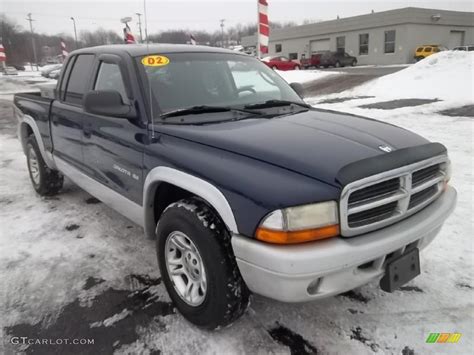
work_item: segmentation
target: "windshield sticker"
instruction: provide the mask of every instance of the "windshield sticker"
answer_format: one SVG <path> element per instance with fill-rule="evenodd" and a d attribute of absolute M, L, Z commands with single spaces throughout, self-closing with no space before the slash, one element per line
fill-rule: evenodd
<path fill-rule="evenodd" d="M 163 66 L 168 65 L 170 61 L 168 57 L 159 55 L 151 55 L 143 58 L 141 61 L 144 66 Z"/>

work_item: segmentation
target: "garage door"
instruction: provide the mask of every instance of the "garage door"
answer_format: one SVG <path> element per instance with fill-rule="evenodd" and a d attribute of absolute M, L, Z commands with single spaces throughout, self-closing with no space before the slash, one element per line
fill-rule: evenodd
<path fill-rule="evenodd" d="M 455 47 L 459 46 L 464 45 L 464 31 L 451 31 L 450 33 L 448 47 L 449 49 L 453 49 Z"/>
<path fill-rule="evenodd" d="M 322 40 L 315 40 L 310 42 L 310 45 L 311 53 L 317 52 L 330 50 L 330 40 L 328 39 L 324 39 Z"/>

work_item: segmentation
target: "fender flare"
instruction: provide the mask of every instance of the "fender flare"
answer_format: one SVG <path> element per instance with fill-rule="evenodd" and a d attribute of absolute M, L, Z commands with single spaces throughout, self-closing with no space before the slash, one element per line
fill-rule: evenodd
<path fill-rule="evenodd" d="M 39 148 L 43 159 L 48 167 L 51 169 L 56 170 L 56 165 L 54 161 L 52 153 L 48 152 L 45 147 L 42 139 L 41 134 L 34 118 L 29 115 L 23 114 L 18 114 L 18 130 L 17 134 L 21 142 L 22 146 L 24 152 L 26 152 L 26 146 L 25 138 L 26 138 L 23 134 L 22 129 L 22 125 L 25 124 L 30 127 L 34 135 Z"/>
<path fill-rule="evenodd" d="M 144 200 L 143 204 L 144 212 L 144 227 L 146 236 L 154 239 L 156 226 L 154 219 L 154 197 L 159 184 L 165 182 L 176 186 L 192 193 L 208 202 L 217 212 L 231 233 L 238 234 L 238 229 L 233 212 L 227 200 L 220 190 L 210 183 L 202 179 L 173 168 L 160 166 L 152 169 L 147 175 L 144 186 Z"/>

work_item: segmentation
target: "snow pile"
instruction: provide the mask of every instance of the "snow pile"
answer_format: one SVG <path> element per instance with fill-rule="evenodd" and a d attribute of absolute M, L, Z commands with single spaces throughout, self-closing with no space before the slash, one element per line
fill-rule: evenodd
<path fill-rule="evenodd" d="M 474 102 L 473 90 L 474 72 L 474 52 L 452 51 L 445 51 L 433 55 L 405 69 L 390 75 L 384 76 L 347 92 L 348 96 L 375 96 L 380 99 L 420 98 L 433 99 L 455 102 L 462 104 Z"/>
<path fill-rule="evenodd" d="M 326 77 L 339 74 L 341 73 L 329 71 L 311 70 L 299 70 L 283 71 L 275 70 L 283 79 L 289 83 L 304 83 L 319 80 Z"/>

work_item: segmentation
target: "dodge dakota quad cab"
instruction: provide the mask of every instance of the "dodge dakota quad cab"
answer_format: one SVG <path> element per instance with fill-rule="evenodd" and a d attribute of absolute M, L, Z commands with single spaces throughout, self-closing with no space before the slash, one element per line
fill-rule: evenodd
<path fill-rule="evenodd" d="M 61 190 L 64 176 L 141 226 L 148 237 L 155 238 L 159 269 L 168 292 L 177 309 L 192 323 L 210 329 L 229 324 L 242 315 L 248 305 L 251 292 L 284 302 L 310 301 L 341 293 L 375 280 L 388 293 L 420 274 L 419 251 L 432 241 L 455 206 L 457 192 L 449 185 L 450 163 L 445 146 L 427 140 L 407 130 L 367 118 L 309 107 L 297 93 L 298 87 L 288 85 L 279 75 L 255 58 L 228 50 L 197 46 L 169 45 L 116 45 L 82 49 L 72 52 L 66 61 L 54 92 L 17 94 L 14 99 L 14 109 L 33 187 L 39 195 L 53 195 Z"/>

